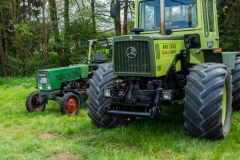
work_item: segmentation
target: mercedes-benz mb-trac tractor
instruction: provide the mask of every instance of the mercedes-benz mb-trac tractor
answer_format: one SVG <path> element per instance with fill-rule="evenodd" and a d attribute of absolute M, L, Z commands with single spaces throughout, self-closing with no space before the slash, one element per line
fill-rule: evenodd
<path fill-rule="evenodd" d="M 134 119 L 140 117 L 161 118 L 164 114 L 163 109 L 165 105 L 170 104 L 175 101 L 179 101 L 183 100 L 184 107 L 183 116 L 185 121 L 184 126 L 188 136 L 214 140 L 224 138 L 230 130 L 230 120 L 232 109 L 236 109 L 240 108 L 239 98 L 240 96 L 240 61 L 239 52 L 222 52 L 219 43 L 219 33 L 217 17 L 217 6 L 225 5 L 227 0 L 135 0 L 134 4 L 135 8 L 135 22 L 134 26 L 131 30 L 135 34 L 120 36 L 113 38 L 112 49 L 113 60 L 111 64 L 105 64 L 100 66 L 94 73 L 94 75 L 89 82 L 90 86 L 87 91 L 88 99 L 86 103 L 89 109 L 88 114 L 93 124 L 99 127 L 112 128 L 116 126 L 126 124 L 129 119 Z M 116 14 L 116 4 L 112 4 L 110 12 L 113 18 Z"/>
<path fill-rule="evenodd" d="M 93 76 L 93 70 L 96 70 L 100 64 L 105 62 L 105 54 L 95 54 L 94 59 L 91 61 L 92 48 L 97 41 L 110 41 L 112 38 L 105 39 L 97 39 L 89 40 L 89 50 L 87 59 L 79 58 L 69 58 L 72 64 L 69 66 L 56 68 L 44 69 L 36 71 L 36 79 L 37 87 L 38 91 L 33 91 L 35 92 L 30 93 L 26 99 L 26 108 L 28 112 L 40 111 L 44 111 L 48 100 L 54 100 L 60 103 L 60 110 L 62 114 L 77 115 L 79 111 L 80 107 L 84 102 L 83 97 L 85 94 L 86 90 L 89 86 L 88 80 Z"/>

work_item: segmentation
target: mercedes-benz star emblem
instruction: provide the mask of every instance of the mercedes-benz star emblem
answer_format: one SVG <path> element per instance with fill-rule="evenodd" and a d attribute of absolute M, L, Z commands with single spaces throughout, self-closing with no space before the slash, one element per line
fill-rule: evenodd
<path fill-rule="evenodd" d="M 128 58 L 135 58 L 137 54 L 137 50 L 133 47 L 129 47 L 126 51 L 126 54 Z"/>

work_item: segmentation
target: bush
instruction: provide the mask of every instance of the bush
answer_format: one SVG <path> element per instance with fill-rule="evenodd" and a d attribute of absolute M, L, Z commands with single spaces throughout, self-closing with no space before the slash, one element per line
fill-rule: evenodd
<path fill-rule="evenodd" d="M 25 60 L 25 76 L 29 77 L 30 76 L 34 76 L 35 71 L 40 70 L 38 69 L 43 69 L 45 68 L 44 55 L 41 53 L 36 53 L 29 57 Z M 9 56 L 9 62 L 8 60 L 9 66 L 13 67 L 10 69 L 14 72 L 12 73 L 7 70 L 8 77 L 9 76 L 22 76 L 22 63 L 19 59 L 14 56 Z M 48 57 L 48 61 L 47 68 L 54 68 L 59 67 L 58 60 L 58 55 L 54 52 L 50 52 Z M 4 77 L 3 72 L 1 66 L 0 68 L 0 77 Z"/>
<path fill-rule="evenodd" d="M 42 69 L 50 68 L 54 68 L 59 66 L 58 63 L 58 58 L 57 53 L 53 52 L 50 52 L 49 54 L 47 66 L 45 68 L 44 55 L 39 53 L 35 54 L 34 55 L 34 56 L 29 58 L 27 61 L 27 69 L 26 76 L 30 76 L 34 75 L 35 71 Z"/>

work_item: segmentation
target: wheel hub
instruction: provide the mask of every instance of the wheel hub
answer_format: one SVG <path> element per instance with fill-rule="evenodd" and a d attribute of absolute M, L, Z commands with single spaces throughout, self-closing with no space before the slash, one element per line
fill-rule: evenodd
<path fill-rule="evenodd" d="M 77 109 L 77 101 L 74 99 L 69 99 L 68 103 L 67 104 L 67 110 L 72 113 L 73 112 Z"/>

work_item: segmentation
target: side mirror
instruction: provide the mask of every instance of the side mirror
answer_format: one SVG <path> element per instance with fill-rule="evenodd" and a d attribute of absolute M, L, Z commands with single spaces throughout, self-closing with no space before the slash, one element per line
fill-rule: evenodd
<path fill-rule="evenodd" d="M 116 18 L 117 6 L 117 5 L 118 4 L 114 3 L 112 4 L 111 5 L 110 10 L 110 14 L 112 18 Z"/>
<path fill-rule="evenodd" d="M 217 0 L 218 7 L 219 6 L 223 6 L 227 4 L 228 4 L 228 0 Z"/>

